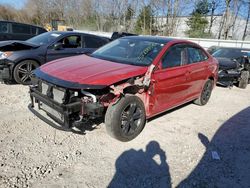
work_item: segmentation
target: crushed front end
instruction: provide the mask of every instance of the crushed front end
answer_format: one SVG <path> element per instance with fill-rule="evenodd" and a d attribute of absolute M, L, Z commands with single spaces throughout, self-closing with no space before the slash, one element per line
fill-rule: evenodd
<path fill-rule="evenodd" d="M 32 112 L 40 118 L 50 124 L 52 122 L 49 120 L 40 113 L 41 111 L 45 112 L 47 116 L 54 120 L 59 125 L 59 129 L 69 130 L 73 127 L 85 120 L 99 118 L 103 116 L 105 107 L 105 101 L 107 101 L 114 96 L 111 94 L 104 94 L 109 92 L 104 89 L 100 90 L 95 90 L 71 89 L 60 87 L 42 80 L 38 80 L 36 85 L 30 86 L 30 91 L 31 103 L 29 107 Z"/>

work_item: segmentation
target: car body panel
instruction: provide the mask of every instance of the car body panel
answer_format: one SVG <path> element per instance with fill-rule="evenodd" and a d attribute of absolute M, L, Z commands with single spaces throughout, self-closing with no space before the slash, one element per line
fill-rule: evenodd
<path fill-rule="evenodd" d="M 0 21 L 0 41 L 13 40 L 26 40 L 42 33 L 47 32 L 47 30 L 39 26 L 22 23 L 19 23 L 11 21 Z"/>
<path fill-rule="evenodd" d="M 84 55 L 76 56 L 53 61 L 42 66 L 34 72 L 38 79 L 38 83 L 33 85 L 35 87 L 44 82 L 49 84 L 50 92 L 56 87 L 61 87 L 66 89 L 79 89 L 79 93 L 83 95 L 81 102 L 84 109 L 84 104 L 89 105 L 89 100 L 98 101 L 102 105 L 103 109 L 115 104 L 125 95 L 135 95 L 141 99 L 144 104 L 147 119 L 168 110 L 195 99 L 199 98 L 208 79 L 210 79 L 216 83 L 218 76 L 218 62 L 202 48 L 198 45 L 188 41 L 183 40 L 169 39 L 164 40 L 156 36 L 155 40 L 163 42 L 165 44 L 158 53 L 150 65 L 146 66 L 138 66 L 122 63 L 108 61 Z M 191 64 L 184 63 L 179 66 L 170 68 L 163 68 L 162 63 L 162 59 L 170 48 L 177 44 L 189 44 L 203 50 L 207 56 L 206 60 Z M 36 89 L 31 88 L 31 94 L 35 90 L 31 96 L 36 98 L 39 93 Z M 154 37 L 138 37 L 135 39 L 148 40 L 146 39 L 154 40 Z M 42 95 L 41 100 L 45 100 L 50 96 Z M 82 115 L 88 114 L 88 108 Z M 99 114 L 97 110 L 90 114 Z M 53 104 L 53 99 L 49 99 Z M 31 105 L 34 105 L 34 99 Z M 101 111 L 103 114 L 105 111 Z M 96 104 L 97 102 L 92 103 Z"/>
<path fill-rule="evenodd" d="M 143 67 L 131 65 L 124 64 L 98 59 L 84 55 L 72 57 L 58 60 L 48 63 L 41 67 L 39 70 L 49 75 L 52 75 L 62 80 L 74 82 L 81 84 L 92 85 L 104 85 L 108 86 L 114 83 L 136 76 L 144 74 L 147 70 L 147 67 Z"/>

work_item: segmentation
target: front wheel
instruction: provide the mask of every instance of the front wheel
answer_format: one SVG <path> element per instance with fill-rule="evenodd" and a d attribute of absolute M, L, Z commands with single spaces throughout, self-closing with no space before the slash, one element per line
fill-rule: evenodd
<path fill-rule="evenodd" d="M 117 103 L 108 107 L 105 117 L 105 122 L 107 133 L 118 140 L 125 142 L 129 141 L 133 139 L 138 136 L 143 129 L 145 125 L 146 121 L 146 117 L 145 108 L 143 103 L 139 97 L 132 95 L 125 95 L 127 96 L 121 98 Z"/>
<path fill-rule="evenodd" d="M 207 104 L 207 103 L 209 100 L 210 99 L 213 87 L 213 81 L 209 79 L 210 80 L 207 80 L 204 86 L 199 98 L 194 101 L 195 104 L 202 106 L 206 104 Z"/>
<path fill-rule="evenodd" d="M 36 61 L 30 60 L 25 60 L 19 63 L 18 63 L 14 69 L 13 74 L 14 80 L 18 83 L 23 85 L 27 85 L 31 84 L 31 78 L 34 70 L 39 67 L 39 65 Z"/>

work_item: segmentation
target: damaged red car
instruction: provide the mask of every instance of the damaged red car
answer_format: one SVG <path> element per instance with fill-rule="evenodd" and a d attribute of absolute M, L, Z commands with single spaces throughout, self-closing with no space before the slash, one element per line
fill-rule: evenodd
<path fill-rule="evenodd" d="M 52 124 L 51 118 L 61 129 L 70 130 L 82 123 L 91 119 L 104 118 L 107 132 L 113 137 L 121 141 L 130 141 L 140 134 L 144 127 L 147 119 L 170 109 L 191 101 L 199 105 L 205 105 L 208 101 L 217 80 L 218 65 L 217 61 L 202 48 L 196 44 L 188 41 L 158 37 L 131 36 L 118 39 L 102 47 L 90 55 L 82 55 L 53 61 L 42 66 L 35 71 L 35 76 L 33 79 L 33 84 L 30 88 L 31 103 L 29 107 L 33 113 L 47 122 Z"/>

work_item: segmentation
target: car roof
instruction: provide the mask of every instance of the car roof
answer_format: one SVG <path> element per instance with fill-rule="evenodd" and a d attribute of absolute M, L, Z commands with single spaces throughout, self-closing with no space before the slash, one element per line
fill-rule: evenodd
<path fill-rule="evenodd" d="M 216 46 L 211 46 L 210 48 L 212 47 L 216 47 L 218 51 L 218 49 L 223 49 L 236 50 L 245 50 L 250 51 L 250 48 L 245 48 L 231 47 L 224 47 Z"/>
<path fill-rule="evenodd" d="M 107 37 L 101 36 L 99 35 L 91 34 L 83 32 L 75 31 L 50 31 L 50 33 L 60 34 L 64 35 L 65 34 L 69 34 L 69 35 L 73 34 L 71 35 L 76 34 L 83 34 L 87 36 L 91 36 L 98 37 L 106 39 L 110 39 Z"/>
<path fill-rule="evenodd" d="M 125 37 L 121 37 L 125 39 L 130 39 L 143 40 L 153 42 L 161 43 L 165 44 L 171 41 L 176 40 L 176 39 L 169 38 L 165 37 L 157 36 L 127 36 Z"/>
<path fill-rule="evenodd" d="M 46 29 L 41 26 L 39 26 L 31 24 L 24 23 L 12 21 L 6 20 L 0 20 L 0 24 L 1 22 L 12 23 L 20 24 L 27 25 L 37 27 L 45 30 Z"/>

